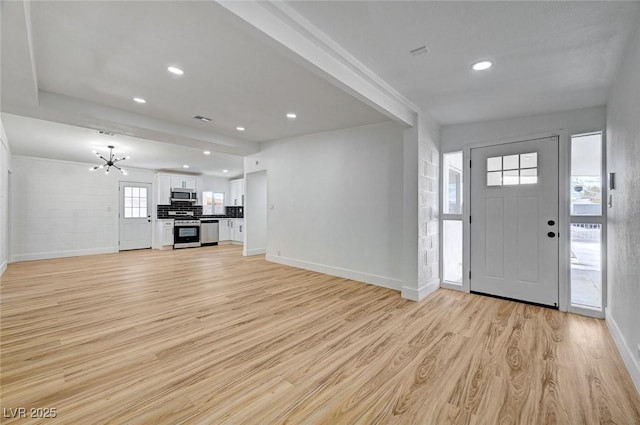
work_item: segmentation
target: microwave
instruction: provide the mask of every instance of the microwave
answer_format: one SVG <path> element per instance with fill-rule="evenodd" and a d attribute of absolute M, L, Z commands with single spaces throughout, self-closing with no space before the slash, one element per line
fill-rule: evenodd
<path fill-rule="evenodd" d="M 195 190 L 192 189 L 176 188 L 171 189 L 171 194 L 170 198 L 171 202 L 190 202 L 194 203 L 197 202 L 197 194 Z"/>

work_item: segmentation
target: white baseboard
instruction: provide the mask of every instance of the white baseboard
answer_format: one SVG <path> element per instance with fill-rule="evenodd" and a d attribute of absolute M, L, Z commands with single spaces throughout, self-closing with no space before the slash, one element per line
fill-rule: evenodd
<path fill-rule="evenodd" d="M 267 254 L 265 260 L 277 263 L 313 271 L 330 275 L 362 282 L 390 289 L 401 290 L 402 281 L 388 277 L 371 274 L 348 269 L 310 262 L 302 260 Z"/>
<path fill-rule="evenodd" d="M 246 254 L 244 254 L 248 256 L 257 255 L 266 254 L 266 249 L 264 248 L 260 248 L 256 249 L 252 249 L 246 250 Z"/>
<path fill-rule="evenodd" d="M 401 290 L 401 294 L 402 298 L 408 299 L 414 301 L 420 301 L 432 293 L 436 291 L 439 287 L 438 285 L 425 285 L 417 289 L 403 286 Z"/>
<path fill-rule="evenodd" d="M 6 261 L 4 262 L 0 265 L 0 276 L 2 276 L 2 274 L 6 271 L 7 267 L 7 263 Z"/>
<path fill-rule="evenodd" d="M 605 314 L 605 321 L 615 342 L 627 369 L 629 372 L 639 394 L 640 392 L 640 363 L 636 359 L 633 348 L 628 345 L 617 324 L 610 313 L 609 309 L 606 307 Z"/>
<path fill-rule="evenodd" d="M 113 247 L 105 247 L 101 248 L 98 248 L 82 250 L 57 251 L 51 252 L 43 252 L 24 254 L 14 254 L 12 257 L 12 262 L 26 261 L 48 259 L 68 257 L 91 255 L 113 253 L 118 252 L 117 248 Z"/>

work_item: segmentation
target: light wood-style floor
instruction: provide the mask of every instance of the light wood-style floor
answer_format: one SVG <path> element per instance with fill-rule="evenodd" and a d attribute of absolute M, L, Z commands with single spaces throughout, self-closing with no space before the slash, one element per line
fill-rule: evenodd
<path fill-rule="evenodd" d="M 262 257 L 243 258 L 237 246 L 224 246 L 172 251 L 139 251 L 105 255 L 11 264 L 1 280 L 1 376 L 3 417 L 9 408 L 57 408 L 56 419 L 2 419 L 2 423 L 85 424 L 486 424 L 640 424 L 640 400 L 603 321 L 512 302 L 440 289 L 419 304 L 402 299 L 395 291 L 266 262 Z"/>

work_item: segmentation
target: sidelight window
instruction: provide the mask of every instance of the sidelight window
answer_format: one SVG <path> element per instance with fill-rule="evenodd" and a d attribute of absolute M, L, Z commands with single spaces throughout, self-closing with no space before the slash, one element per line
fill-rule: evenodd
<path fill-rule="evenodd" d="M 463 212 L 463 173 L 462 169 L 463 157 L 462 152 L 443 153 L 442 182 L 443 204 L 443 217 L 441 231 L 442 272 L 443 282 L 455 285 L 461 285 L 463 280 L 463 236 L 462 232 L 463 226 L 462 216 Z"/>
<path fill-rule="evenodd" d="M 602 178 L 603 172 L 603 146 L 602 133 L 590 133 L 592 134 L 576 135 L 571 137 L 571 176 L 569 189 L 570 193 L 570 267 L 571 303 L 573 309 L 602 311 L 605 291 L 604 283 L 603 262 L 604 237 L 606 229 L 606 219 L 603 214 L 602 202 L 603 196 Z"/>

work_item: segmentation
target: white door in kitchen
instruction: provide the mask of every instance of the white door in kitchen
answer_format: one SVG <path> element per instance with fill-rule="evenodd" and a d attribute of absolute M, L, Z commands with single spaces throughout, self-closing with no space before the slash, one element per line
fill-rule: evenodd
<path fill-rule="evenodd" d="M 471 291 L 552 306 L 558 306 L 558 236 L 558 137 L 553 137 L 471 149 L 471 254 L 471 266 L 470 285 Z"/>
<path fill-rule="evenodd" d="M 151 203 L 151 184 L 145 183 L 120 182 L 119 241 L 119 250 L 127 250 L 151 248 L 152 242 Z"/>

